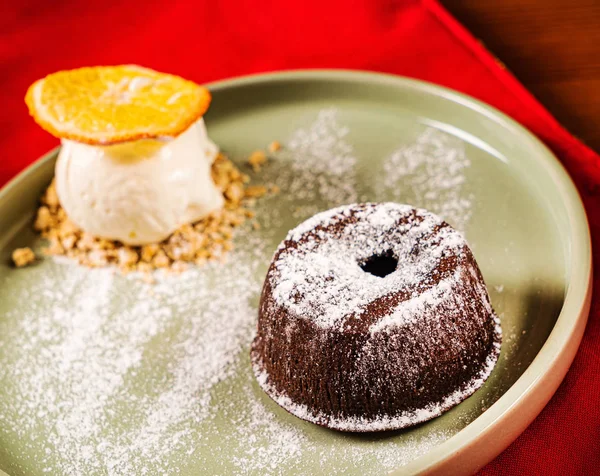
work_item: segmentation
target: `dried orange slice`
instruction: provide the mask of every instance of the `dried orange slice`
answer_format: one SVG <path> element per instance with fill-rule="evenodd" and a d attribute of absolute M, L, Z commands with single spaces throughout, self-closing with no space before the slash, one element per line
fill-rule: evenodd
<path fill-rule="evenodd" d="M 211 99 L 210 92 L 205 88 L 180 77 L 133 65 L 87 67 L 54 73 L 32 84 L 28 90 L 25 99 L 30 113 L 41 127 L 57 137 L 97 145 L 111 144 L 145 138 L 174 137 L 183 132 L 207 111 Z"/>

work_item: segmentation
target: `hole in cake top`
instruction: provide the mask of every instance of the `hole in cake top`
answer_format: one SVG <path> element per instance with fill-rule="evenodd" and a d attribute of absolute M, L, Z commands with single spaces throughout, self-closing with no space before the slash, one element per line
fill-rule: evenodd
<path fill-rule="evenodd" d="M 375 276 L 383 278 L 394 272 L 397 268 L 398 264 L 398 259 L 394 256 L 392 250 L 385 251 L 387 252 L 374 255 L 370 257 L 361 263 L 360 266 L 362 270 Z"/>

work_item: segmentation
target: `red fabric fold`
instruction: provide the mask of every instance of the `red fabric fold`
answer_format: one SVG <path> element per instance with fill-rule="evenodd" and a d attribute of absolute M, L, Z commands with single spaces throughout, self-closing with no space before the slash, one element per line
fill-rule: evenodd
<path fill-rule="evenodd" d="M 0 122 L 0 186 L 58 142 L 30 120 L 22 99 L 29 84 L 52 71 L 86 65 L 134 63 L 181 75 L 201 83 L 256 72 L 302 68 L 352 68 L 386 72 L 424 79 L 462 91 L 499 108 L 530 129 L 555 152 L 573 178 L 583 198 L 589 217 L 594 247 L 600 250 L 600 172 L 598 155 L 570 135 L 496 59 L 434 0 L 345 0 L 289 2 L 237 0 L 190 2 L 119 2 L 114 0 L 45 2 L 41 0 L 26 0 L 5 5 L 0 20 L 0 82 L 3 100 Z M 590 319 L 579 353 L 557 394 L 525 433 L 499 457 L 482 470 L 482 474 L 592 474 L 600 465 L 600 322 L 598 300 L 594 298 Z M 594 253 L 594 268 L 598 267 L 598 255 Z M 600 284 L 598 278 L 594 283 L 595 292 Z"/>

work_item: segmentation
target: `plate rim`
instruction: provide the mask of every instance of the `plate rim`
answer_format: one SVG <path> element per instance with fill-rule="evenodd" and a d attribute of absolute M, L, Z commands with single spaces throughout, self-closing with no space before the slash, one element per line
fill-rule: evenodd
<path fill-rule="evenodd" d="M 254 84 L 304 80 L 363 82 L 372 85 L 390 85 L 436 96 L 472 110 L 494 121 L 520 140 L 528 142 L 535 152 L 535 159 L 549 175 L 567 211 L 572 246 L 570 250 L 572 264 L 567 276 L 567 288 L 563 305 L 552 331 L 534 359 L 519 378 L 494 404 L 458 433 L 420 457 L 393 471 L 393 474 L 471 474 L 497 456 L 515 440 L 542 410 L 560 385 L 574 358 L 584 333 L 590 308 L 593 278 L 590 230 L 583 202 L 570 176 L 558 158 L 529 130 L 499 110 L 466 94 L 425 81 L 391 74 L 347 69 L 299 69 L 246 75 L 205 84 L 212 92 Z M 20 172 L 0 189 L 0 202 L 29 175 L 53 158 L 59 147 L 46 153 Z"/>

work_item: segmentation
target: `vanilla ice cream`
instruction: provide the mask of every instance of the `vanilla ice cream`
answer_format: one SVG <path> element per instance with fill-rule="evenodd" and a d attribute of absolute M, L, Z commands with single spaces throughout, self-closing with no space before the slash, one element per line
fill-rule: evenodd
<path fill-rule="evenodd" d="M 166 238 L 183 224 L 197 221 L 212 211 L 223 206 L 224 198 L 211 179 L 211 166 L 218 152 L 216 145 L 208 138 L 204 123 L 202 118 L 174 139 L 166 140 L 147 139 L 106 146 L 94 146 L 63 139 L 56 165 L 56 187 L 59 200 L 67 215 L 82 230 L 98 237 L 120 241 L 129 245 L 139 245 L 158 242 Z"/>

